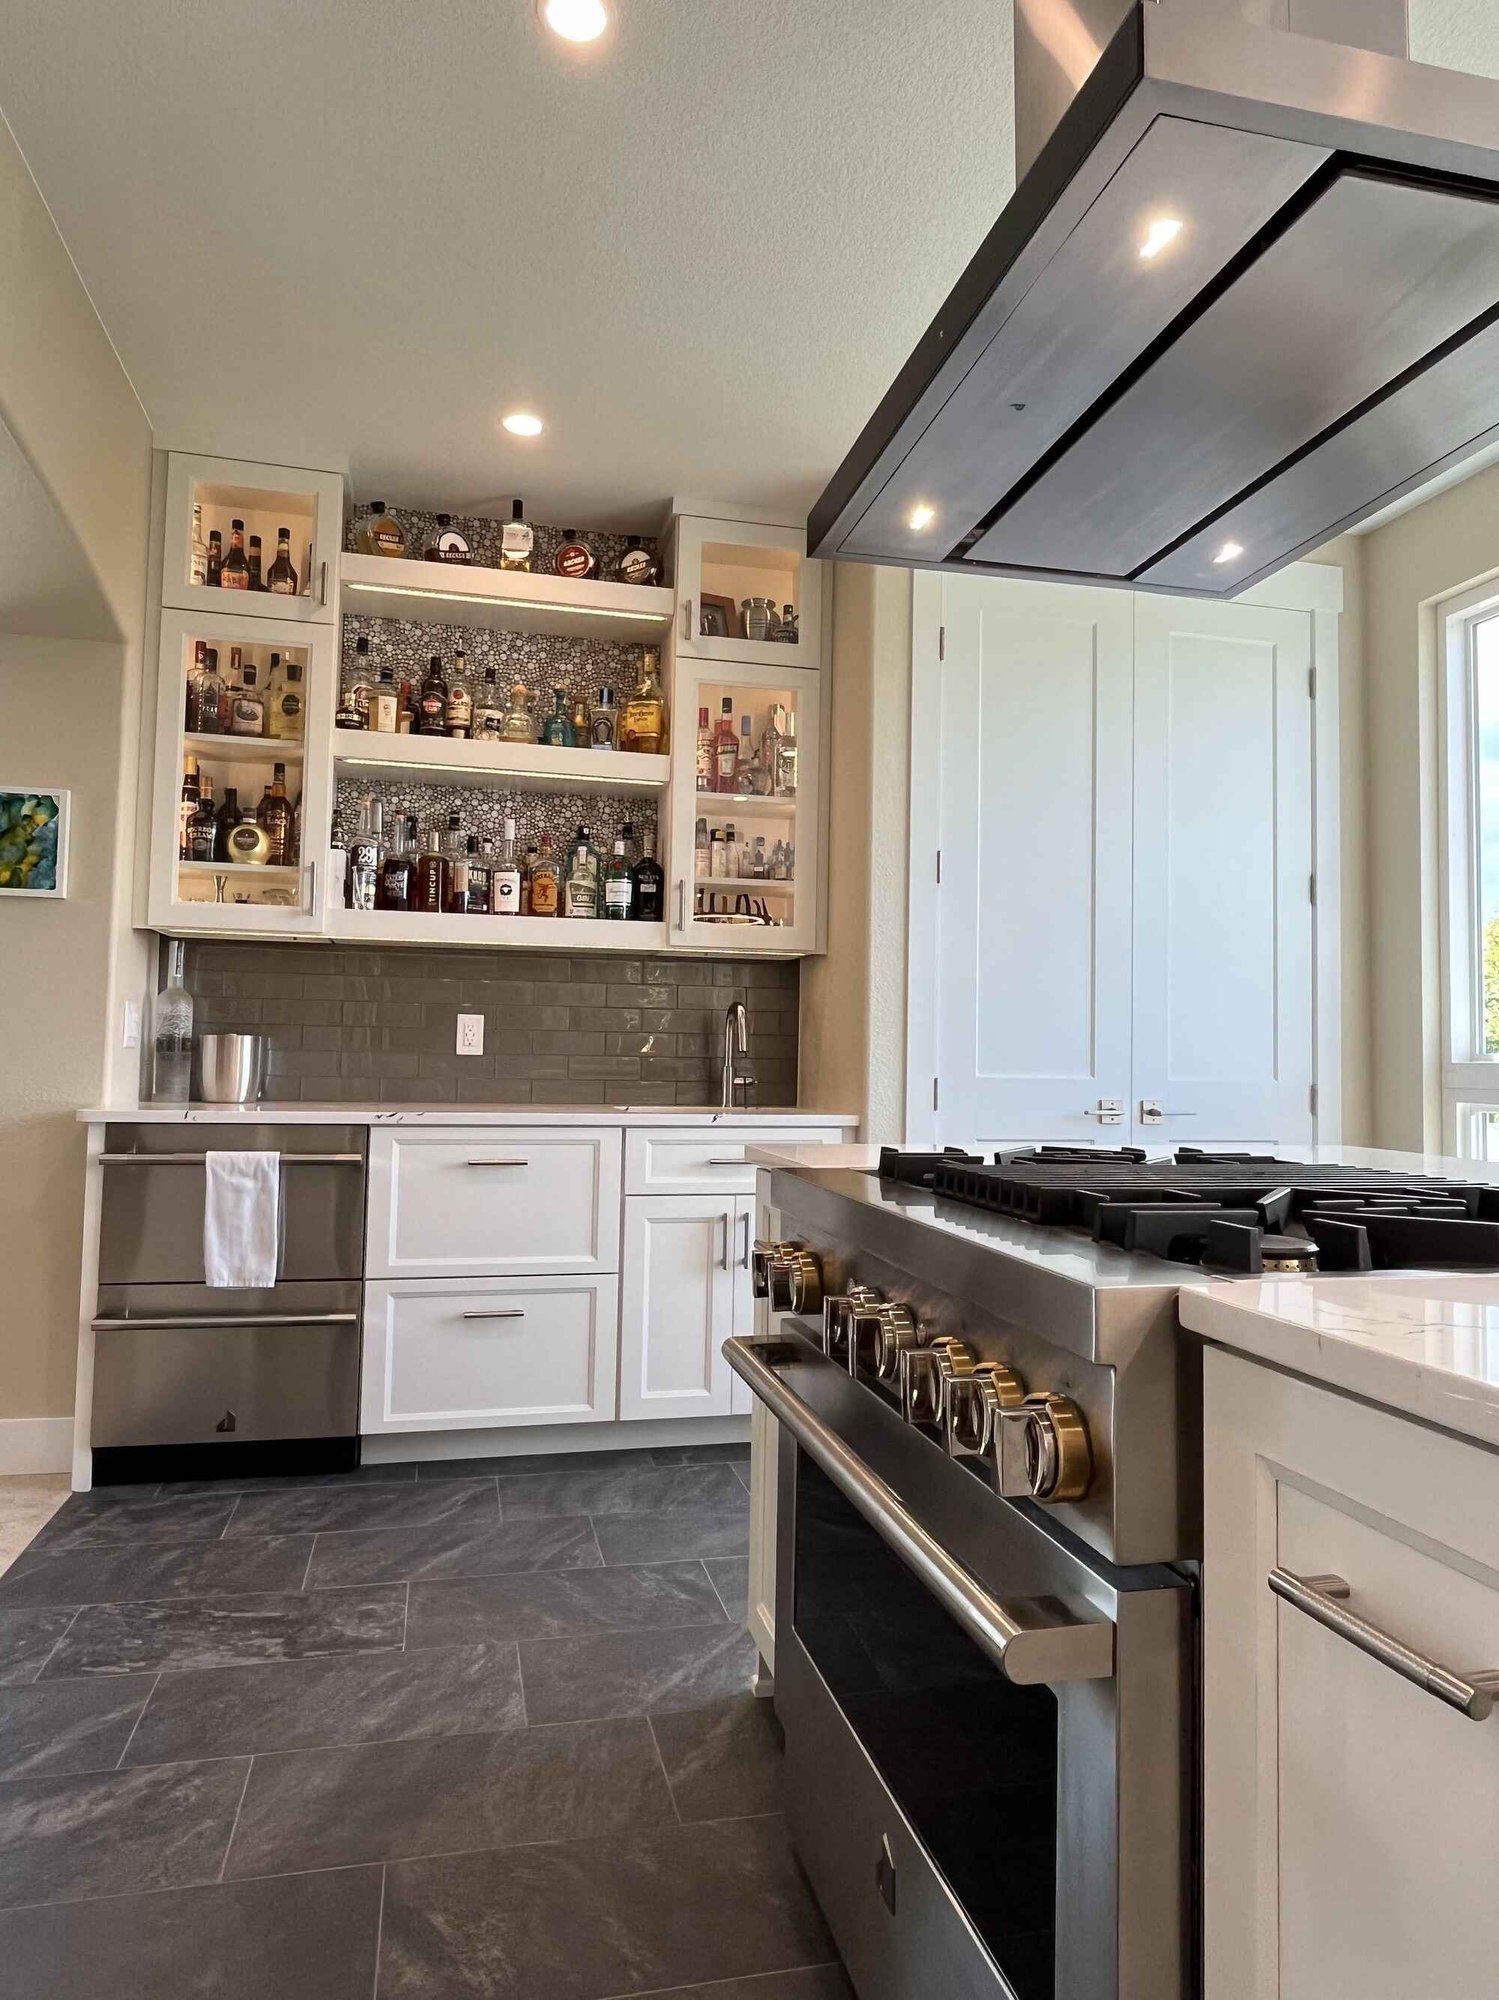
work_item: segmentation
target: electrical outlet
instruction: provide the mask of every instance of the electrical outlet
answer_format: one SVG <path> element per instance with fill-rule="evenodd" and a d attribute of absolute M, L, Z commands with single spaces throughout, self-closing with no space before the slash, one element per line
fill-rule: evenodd
<path fill-rule="evenodd" d="M 142 1020 L 142 1009 L 140 1003 L 130 1000 L 123 1002 L 122 1017 L 121 1046 L 128 1049 L 136 1048 L 140 1044 Z"/>
<path fill-rule="evenodd" d="M 459 1013 L 456 1018 L 456 1053 L 460 1056 L 481 1056 L 484 1049 L 484 1017 L 482 1013 Z"/>

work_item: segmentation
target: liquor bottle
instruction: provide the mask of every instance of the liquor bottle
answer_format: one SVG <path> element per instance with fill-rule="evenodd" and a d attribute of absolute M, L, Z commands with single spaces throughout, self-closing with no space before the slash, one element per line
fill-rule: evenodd
<path fill-rule="evenodd" d="M 640 537 L 632 535 L 627 538 L 627 547 L 615 563 L 615 576 L 622 583 L 639 586 L 654 584 L 659 576 L 659 564 L 655 556 L 642 546 Z"/>
<path fill-rule="evenodd" d="M 305 728 L 304 668 L 301 662 L 289 660 L 283 663 L 281 686 L 268 718 L 270 734 L 288 740 L 301 740 Z"/>
<path fill-rule="evenodd" d="M 715 790 L 715 736 L 710 724 L 709 710 L 705 706 L 699 708 L 696 744 L 696 790 L 704 792 Z"/>
<path fill-rule="evenodd" d="M 533 694 L 522 681 L 517 680 L 511 686 L 509 703 L 503 719 L 501 733 L 504 740 L 532 743 L 538 741 L 538 730 L 534 710 L 535 706 Z"/>
<path fill-rule="evenodd" d="M 783 606 L 780 630 L 777 636 L 784 642 L 794 644 L 799 643 L 799 619 L 794 605 L 788 603 Z"/>
<path fill-rule="evenodd" d="M 398 820 L 382 864 L 376 907 L 387 910 L 411 911 L 416 905 L 417 845 L 417 822 L 414 816 Z"/>
<path fill-rule="evenodd" d="M 452 526 L 452 516 L 447 513 L 438 513 L 436 517 L 436 531 L 431 543 L 424 552 L 426 561 L 451 563 L 466 565 L 470 560 L 470 549 L 466 538 Z"/>
<path fill-rule="evenodd" d="M 285 866 L 289 864 L 292 835 L 292 808 L 286 793 L 286 766 L 280 762 L 273 764 L 273 776 L 258 805 L 256 816 L 257 822 L 267 835 L 270 843 L 269 866 Z"/>
<path fill-rule="evenodd" d="M 736 878 L 741 874 L 739 844 L 734 823 L 727 823 L 724 829 L 721 856 L 723 875 Z"/>
<path fill-rule="evenodd" d="M 356 726 L 367 731 L 371 726 L 369 711 L 375 671 L 370 638 L 362 634 L 356 641 L 353 675 L 346 692 L 346 699 L 358 712 L 361 719 Z"/>
<path fill-rule="evenodd" d="M 522 500 L 517 498 L 512 501 L 512 518 L 502 527 L 500 568 L 515 571 L 529 571 L 532 567 L 534 543 L 534 531 L 525 520 Z"/>
<path fill-rule="evenodd" d="M 754 761 L 754 747 L 751 734 L 752 726 L 751 717 L 746 713 L 740 717 L 740 742 L 735 772 L 734 789 L 737 794 L 750 795 L 756 790 L 752 779 L 752 768 Z"/>
<path fill-rule="evenodd" d="M 184 1104 L 189 1101 L 190 1091 L 194 1011 L 193 1000 L 185 985 L 185 944 L 179 939 L 169 943 L 167 980 L 155 997 L 152 1016 L 153 1060 L 152 1095 L 155 1102 Z"/>
<path fill-rule="evenodd" d="M 785 710 L 778 702 L 770 706 L 759 744 L 761 767 L 767 780 L 767 790 L 774 793 Z"/>
<path fill-rule="evenodd" d="M 625 921 L 631 916 L 632 888 L 626 840 L 618 834 L 613 843 L 611 855 L 604 869 L 602 888 L 602 906 L 598 913 L 607 919 Z"/>
<path fill-rule="evenodd" d="M 241 822 L 243 816 L 238 804 L 236 787 L 226 787 L 223 799 L 216 816 L 213 860 L 227 863 L 231 858 L 228 842 L 230 834 Z"/>
<path fill-rule="evenodd" d="M 197 807 L 189 827 L 189 860 L 196 862 L 213 862 L 215 849 L 215 811 L 212 780 L 205 776 L 200 776 L 200 795 Z"/>
<path fill-rule="evenodd" d="M 556 685 L 552 690 L 554 707 L 552 714 L 543 720 L 538 741 L 552 747 L 576 747 L 576 737 L 568 711 L 566 688 Z"/>
<path fill-rule="evenodd" d="M 229 551 L 224 557 L 220 582 L 222 588 L 248 591 L 250 587 L 250 574 L 248 561 L 245 550 L 243 520 L 231 520 L 231 539 Z"/>
<path fill-rule="evenodd" d="M 492 666 L 486 669 L 484 679 L 477 691 L 474 701 L 471 728 L 472 738 L 477 741 L 497 742 L 503 737 L 504 710 L 499 694 L 496 669 Z"/>
<path fill-rule="evenodd" d="M 781 619 L 773 599 L 768 597 L 765 601 L 766 608 L 767 638 L 775 643 L 781 639 Z"/>
<path fill-rule="evenodd" d="M 196 814 L 200 797 L 200 785 L 197 759 L 192 754 L 185 755 L 183 782 L 179 801 L 178 836 L 179 860 L 191 860 L 190 826 Z"/>
<path fill-rule="evenodd" d="M 639 852 L 633 823 L 626 821 L 619 826 L 618 833 L 625 843 L 626 858 L 631 867 L 639 856 Z"/>
<path fill-rule="evenodd" d="M 442 841 L 442 850 L 447 866 L 443 908 L 448 914 L 462 914 L 466 912 L 468 874 L 468 849 L 458 811 L 453 811 L 449 815 Z"/>
<path fill-rule="evenodd" d="M 418 732 L 419 712 L 417 693 L 413 683 L 408 679 L 403 679 L 400 684 L 397 723 L 397 734 L 409 735 Z"/>
<path fill-rule="evenodd" d="M 779 881 L 790 880 L 790 866 L 787 848 L 783 840 L 777 839 L 771 854 L 769 866 L 770 878 Z"/>
<path fill-rule="evenodd" d="M 220 530 L 212 530 L 208 538 L 208 549 L 205 582 L 208 587 L 221 587 L 223 562 L 222 539 Z"/>
<path fill-rule="evenodd" d="M 763 835 L 755 837 L 752 852 L 746 864 L 746 873 L 754 879 L 761 880 L 766 878 L 768 871 L 768 864 L 765 849 L 765 839 Z"/>
<path fill-rule="evenodd" d="M 589 718 L 588 741 L 594 750 L 613 751 L 617 746 L 619 714 L 614 689 L 607 687 L 598 689 Z"/>
<path fill-rule="evenodd" d="M 576 580 L 589 577 L 595 569 L 595 559 L 592 552 L 573 527 L 563 530 L 563 540 L 554 557 L 554 567 L 556 574 Z"/>
<path fill-rule="evenodd" d="M 262 538 L 257 535 L 250 535 L 248 545 L 249 590 L 256 592 L 263 592 L 268 588 L 262 576 Z"/>
<path fill-rule="evenodd" d="M 642 649 L 642 662 L 636 687 L 623 711 L 619 735 L 620 749 L 646 754 L 658 754 L 665 748 L 666 726 L 665 700 L 659 676 L 659 650 L 648 645 Z"/>
<path fill-rule="evenodd" d="M 711 831 L 707 861 L 703 874 L 709 879 L 725 877 L 729 872 L 725 861 L 722 828 L 714 827 Z"/>
<path fill-rule="evenodd" d="M 794 797 L 797 791 L 797 743 L 794 714 L 788 713 L 777 750 L 773 786 L 776 795 Z"/>
<path fill-rule="evenodd" d="M 240 685 L 232 695 L 229 734 L 243 737 L 260 737 L 266 734 L 266 707 L 265 698 L 258 685 L 258 670 L 254 663 L 245 661 L 240 669 Z"/>
<path fill-rule="evenodd" d="M 540 837 L 540 845 L 531 869 L 531 914 L 540 917 L 555 917 L 560 914 L 561 898 L 560 868 L 553 851 L 549 832 L 543 831 Z"/>
<path fill-rule="evenodd" d="M 346 692 L 342 697 L 335 716 L 335 727 L 340 730 L 363 731 L 367 725 L 366 717 L 354 702 L 352 693 Z"/>
<path fill-rule="evenodd" d="M 440 736 L 446 734 L 447 683 L 443 675 L 440 656 L 430 656 L 428 673 L 422 684 L 418 706 L 418 734 Z"/>
<path fill-rule="evenodd" d="M 590 706 L 586 697 L 581 693 L 573 698 L 571 717 L 575 746 L 580 747 L 588 747 L 591 742 Z"/>
<path fill-rule="evenodd" d="M 665 919 L 665 878 L 663 869 L 655 857 L 654 831 L 648 827 L 642 832 L 642 852 L 631 871 L 632 890 L 630 915 L 634 920 L 659 922 Z"/>
<path fill-rule="evenodd" d="M 698 817 L 695 823 L 694 846 L 694 874 L 698 879 L 710 874 L 710 842 L 706 818 Z"/>
<path fill-rule="evenodd" d="M 524 860 L 520 867 L 520 914 L 527 915 L 533 914 L 532 901 L 532 878 L 538 855 L 537 845 L 533 842 L 528 846 Z"/>
<path fill-rule="evenodd" d="M 195 585 L 206 585 L 208 578 L 208 546 L 203 537 L 201 503 L 193 504 L 190 549 L 190 582 Z"/>
<path fill-rule="evenodd" d="M 459 867 L 455 870 L 454 897 L 454 913 L 473 914 L 488 911 L 489 871 L 483 860 L 478 835 L 470 834 L 466 839 L 464 855 Z"/>
<path fill-rule="evenodd" d="M 521 912 L 521 872 L 516 860 L 516 821 L 507 815 L 503 823 L 503 835 L 497 860 L 491 873 L 489 908 L 496 915 L 515 915 Z"/>
<path fill-rule="evenodd" d="M 569 853 L 562 888 L 562 914 L 568 918 L 590 918 L 599 915 L 600 866 L 598 854 L 592 843 L 587 825 L 580 825 L 573 845 Z"/>
<path fill-rule="evenodd" d="M 207 647 L 204 651 L 202 673 L 196 677 L 190 691 L 190 728 L 195 734 L 221 734 L 224 684 L 218 673 L 218 656 L 216 648 Z"/>
<path fill-rule="evenodd" d="M 366 912 L 375 910 L 383 858 L 382 807 L 370 794 L 362 801 L 358 826 L 349 848 L 350 907 L 356 911 Z"/>
<path fill-rule="evenodd" d="M 455 654 L 453 675 L 448 689 L 445 714 L 446 733 L 450 738 L 467 739 L 472 735 L 473 699 L 468 677 L 466 655 L 460 647 Z"/>
<path fill-rule="evenodd" d="M 398 523 L 387 514 L 384 500 L 376 500 L 371 503 L 370 512 L 357 531 L 356 542 L 362 552 L 392 558 L 404 557 L 406 553 L 406 537 Z"/>
<path fill-rule="evenodd" d="M 372 694 L 370 713 L 373 730 L 379 733 L 396 733 L 400 701 L 398 688 L 395 681 L 393 668 L 388 664 L 381 668 L 378 682 Z"/>
<path fill-rule="evenodd" d="M 278 530 L 277 552 L 266 579 L 266 588 L 273 593 L 293 596 L 297 595 L 298 577 L 290 556 L 290 529 L 283 525 Z"/>
<path fill-rule="evenodd" d="M 733 793 L 738 760 L 738 743 L 733 724 L 733 697 L 723 697 L 721 705 L 721 713 L 714 741 L 714 790 L 723 793 Z"/>
<path fill-rule="evenodd" d="M 470 914 L 490 914 L 492 885 L 495 868 L 494 842 L 487 835 L 482 842 L 469 841 L 471 849 L 477 847 L 477 853 L 470 853 L 467 909 Z"/>
<path fill-rule="evenodd" d="M 448 860 L 442 851 L 442 840 L 438 830 L 434 827 L 428 830 L 425 847 L 419 858 L 417 871 L 416 908 L 425 913 L 440 913 L 447 903 Z"/>

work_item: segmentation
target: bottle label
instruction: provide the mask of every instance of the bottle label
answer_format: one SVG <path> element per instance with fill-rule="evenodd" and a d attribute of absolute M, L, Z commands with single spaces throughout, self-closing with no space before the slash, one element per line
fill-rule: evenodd
<path fill-rule="evenodd" d="M 539 873 L 532 877 L 532 913 L 537 916 L 556 916 L 558 908 L 558 886 L 556 878 L 549 874 Z"/>
<path fill-rule="evenodd" d="M 524 522 L 511 522 L 504 525 L 501 536 L 502 565 L 517 568 L 529 568 L 533 552 L 534 540 L 533 530 L 529 524 Z"/>
<path fill-rule="evenodd" d="M 520 880 L 517 872 L 497 872 L 492 880 L 491 904 L 495 914 L 512 915 L 518 912 Z M 549 914 L 546 910 L 537 907 L 536 914 Z"/>
<path fill-rule="evenodd" d="M 263 719 L 263 711 L 259 703 L 236 697 L 231 706 L 231 732 L 239 734 L 260 734 Z"/>
<path fill-rule="evenodd" d="M 556 574 L 571 578 L 583 578 L 588 576 L 593 568 L 593 558 L 589 550 L 581 543 L 567 543 L 560 548 L 555 559 Z"/>
<path fill-rule="evenodd" d="M 626 550 L 617 564 L 617 574 L 622 582 L 634 585 L 642 585 L 652 583 L 656 573 L 655 559 L 644 549 Z"/>
<path fill-rule="evenodd" d="M 374 552 L 382 556 L 399 557 L 404 554 L 404 536 L 398 525 L 386 519 L 370 527 L 370 541 Z"/>
<path fill-rule="evenodd" d="M 423 725 L 431 724 L 441 729 L 444 718 L 444 705 L 440 696 L 432 695 L 423 695 L 420 706 Z"/>
<path fill-rule="evenodd" d="M 631 886 L 628 878 L 611 878 L 606 879 L 604 887 L 604 899 L 606 911 L 627 916 L 631 901 Z"/>
<path fill-rule="evenodd" d="M 612 750 L 615 746 L 615 731 L 616 719 L 614 713 L 604 712 L 594 712 L 591 723 L 591 739 L 594 748 Z"/>
<path fill-rule="evenodd" d="M 295 587 L 290 577 L 282 577 L 269 582 L 268 589 L 271 593 L 276 594 L 295 595 Z"/>
<path fill-rule="evenodd" d="M 221 588 L 248 590 L 250 586 L 248 569 L 232 570 L 225 568 L 221 576 Z"/>

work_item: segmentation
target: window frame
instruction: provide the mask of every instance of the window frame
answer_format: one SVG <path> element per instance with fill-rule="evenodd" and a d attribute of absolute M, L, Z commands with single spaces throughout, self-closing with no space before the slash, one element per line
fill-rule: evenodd
<path fill-rule="evenodd" d="M 1439 677 L 1442 839 L 1439 845 L 1441 884 L 1442 1107 L 1443 1144 L 1458 1157 L 1484 1159 L 1483 1128 L 1487 1112 L 1499 1112 L 1499 1052 L 1484 1054 L 1481 823 L 1476 640 L 1479 627 L 1499 620 L 1499 577 L 1492 577 L 1436 606 L 1442 671 Z"/>

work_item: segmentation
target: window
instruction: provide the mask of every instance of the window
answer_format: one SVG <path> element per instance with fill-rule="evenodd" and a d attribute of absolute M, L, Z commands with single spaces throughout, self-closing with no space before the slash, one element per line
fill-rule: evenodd
<path fill-rule="evenodd" d="M 1446 823 L 1445 862 L 1443 1111 L 1446 1139 L 1462 1157 L 1499 1160 L 1499 583 L 1491 582 L 1439 608 L 1446 644 L 1443 780 Z"/>

